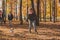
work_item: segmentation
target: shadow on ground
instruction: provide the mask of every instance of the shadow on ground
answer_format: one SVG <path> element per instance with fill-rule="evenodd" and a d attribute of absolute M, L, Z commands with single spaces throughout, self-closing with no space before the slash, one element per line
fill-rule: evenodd
<path fill-rule="evenodd" d="M 54 24 L 48 24 L 40 23 L 40 25 L 36 27 L 39 28 L 44 28 L 55 29 L 60 29 L 60 25 Z M 17 24 L 13 24 L 12 27 L 15 28 L 19 28 L 28 29 L 28 27 L 29 29 L 28 24 L 22 24 L 24 25 Z M 3 25 L 1 26 L 4 26 L 6 28 L 12 28 L 7 24 Z"/>
<path fill-rule="evenodd" d="M 46 28 L 55 29 L 57 29 L 55 28 L 60 29 L 60 25 L 54 24 L 46 24 L 40 23 L 39 29 L 40 28 Z"/>

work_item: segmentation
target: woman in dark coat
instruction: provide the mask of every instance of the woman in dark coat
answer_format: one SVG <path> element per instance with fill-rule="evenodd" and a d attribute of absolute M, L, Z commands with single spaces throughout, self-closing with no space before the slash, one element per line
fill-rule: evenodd
<path fill-rule="evenodd" d="M 13 14 L 11 13 L 8 14 L 9 25 L 12 26 L 12 24 Z"/>

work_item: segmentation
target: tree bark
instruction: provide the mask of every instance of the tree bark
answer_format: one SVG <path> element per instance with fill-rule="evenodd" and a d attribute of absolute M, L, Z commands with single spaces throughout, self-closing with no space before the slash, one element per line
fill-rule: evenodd
<path fill-rule="evenodd" d="M 23 24 L 22 15 L 22 0 L 20 0 L 20 24 L 22 25 Z"/>
<path fill-rule="evenodd" d="M 16 0 L 16 21 L 18 17 L 17 14 L 17 1 L 19 0 Z"/>
<path fill-rule="evenodd" d="M 55 0 L 52 0 L 52 5 L 53 3 L 52 8 L 52 15 L 53 21 L 55 24 L 55 13 L 56 15 L 55 8 L 56 10 L 55 5 Z"/>
<path fill-rule="evenodd" d="M 55 13 L 56 17 L 56 22 L 57 20 L 57 1 L 55 0 L 55 9 L 56 7 L 55 11 L 56 9 L 56 15 Z"/>
<path fill-rule="evenodd" d="M 27 15 L 26 13 L 27 17 L 26 21 L 28 22 L 28 0 L 27 1 Z"/>
<path fill-rule="evenodd" d="M 40 23 L 41 21 L 41 0 L 39 0 L 39 9 L 40 7 L 39 13 Z"/>
<path fill-rule="evenodd" d="M 46 22 L 46 0 L 44 0 L 44 22 Z"/>
<path fill-rule="evenodd" d="M 6 22 L 6 4 L 7 0 L 2 0 L 2 8 L 3 12 L 2 13 L 2 17 L 5 24 Z"/>
<path fill-rule="evenodd" d="M 40 8 L 40 0 L 37 0 L 37 23 L 39 27 L 39 17 L 40 13 L 39 10 L 40 12 L 39 6 Z M 40 16 L 40 18 L 41 18 L 41 17 Z"/>
<path fill-rule="evenodd" d="M 50 21 L 52 21 L 51 18 L 52 20 L 52 16 L 51 13 L 52 15 L 51 10 L 51 0 L 50 1 Z"/>

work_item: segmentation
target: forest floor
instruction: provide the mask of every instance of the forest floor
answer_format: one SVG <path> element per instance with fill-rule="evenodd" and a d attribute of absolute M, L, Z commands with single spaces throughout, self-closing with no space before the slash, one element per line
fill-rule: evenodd
<path fill-rule="evenodd" d="M 50 22 L 46 22 L 45 24 L 45 22 L 41 22 L 39 26 L 37 26 L 37 28 L 38 34 L 35 33 L 33 28 L 33 26 L 31 31 L 33 32 L 29 33 L 28 25 L 26 24 L 23 25 L 15 24 L 12 25 L 12 28 L 14 28 L 13 32 L 14 30 L 13 35 L 12 37 L 12 33 L 10 31 L 11 26 L 10 28 L 8 24 L 4 24 L 0 26 L 0 40 L 60 40 L 60 22 L 54 23 Z"/>

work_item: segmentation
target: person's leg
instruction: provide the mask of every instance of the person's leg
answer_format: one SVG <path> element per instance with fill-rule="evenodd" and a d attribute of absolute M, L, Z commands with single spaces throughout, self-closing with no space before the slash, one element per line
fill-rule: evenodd
<path fill-rule="evenodd" d="M 3 22 L 1 19 L 1 24 L 2 26 L 2 22 Z"/>
<path fill-rule="evenodd" d="M 4 24 L 6 23 L 5 18 L 4 16 L 3 20 Z"/>
<path fill-rule="evenodd" d="M 33 23 L 34 31 L 37 32 L 36 21 L 33 21 Z"/>
<path fill-rule="evenodd" d="M 1 26 L 3 21 L 1 17 L 1 19 Z"/>
<path fill-rule="evenodd" d="M 9 27 L 10 25 L 10 19 L 9 21 Z"/>
<path fill-rule="evenodd" d="M 32 23 L 29 19 L 29 31 L 31 34 L 31 29 Z"/>
<path fill-rule="evenodd" d="M 0 21 L 0 27 L 1 25 L 1 19 Z"/>
<path fill-rule="evenodd" d="M 10 32 L 12 37 L 13 35 L 14 37 L 14 28 L 12 28 L 12 20 L 9 20 Z"/>
<path fill-rule="evenodd" d="M 13 21 L 9 20 L 9 26 L 12 26 L 12 22 Z"/>
<path fill-rule="evenodd" d="M 1 24 L 1 17 L 0 19 L 0 26 Z"/>

